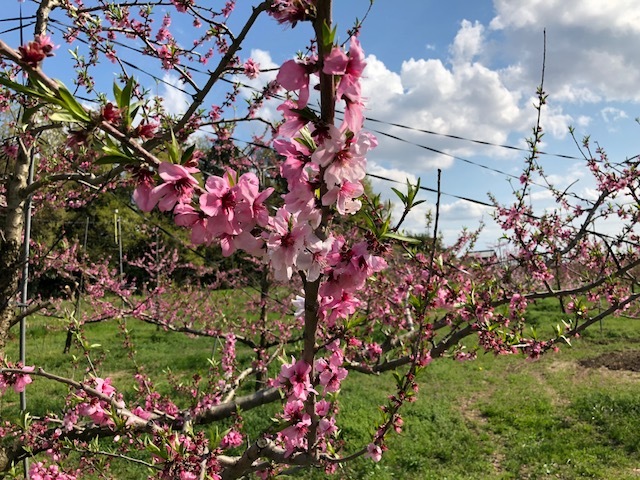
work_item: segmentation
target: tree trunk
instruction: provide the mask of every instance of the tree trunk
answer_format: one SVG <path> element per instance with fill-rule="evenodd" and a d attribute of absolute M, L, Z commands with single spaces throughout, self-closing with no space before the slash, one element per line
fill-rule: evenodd
<path fill-rule="evenodd" d="M 24 190 L 27 185 L 30 160 L 30 151 L 20 141 L 15 167 L 8 178 L 6 196 L 7 206 L 4 212 L 4 223 L 0 240 L 0 357 L 4 354 L 8 337 L 9 330 L 15 317 L 16 299 L 19 289 L 22 265 L 21 258 L 23 240 L 24 212 L 26 201 Z"/>

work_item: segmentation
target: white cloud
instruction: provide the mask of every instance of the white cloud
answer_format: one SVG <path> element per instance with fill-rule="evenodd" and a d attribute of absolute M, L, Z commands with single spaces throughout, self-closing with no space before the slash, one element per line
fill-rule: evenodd
<path fill-rule="evenodd" d="M 498 29 L 505 29 L 510 27 L 521 28 L 540 25 L 543 19 L 552 20 L 552 23 L 581 28 L 588 24 L 589 28 L 596 31 L 617 31 L 622 34 L 633 33 L 640 33 L 640 4 L 635 0 L 607 0 L 606 9 L 601 0 L 494 0 L 494 5 L 498 13 L 491 23 L 491 28 Z"/>
<path fill-rule="evenodd" d="M 500 43 L 501 53 L 510 53 L 514 62 L 520 62 L 530 78 L 539 78 L 543 45 L 543 28 L 547 33 L 546 53 L 547 59 L 546 89 L 552 96 L 559 93 L 565 101 L 590 101 L 640 101 L 640 90 L 636 87 L 640 82 L 640 65 L 637 61 L 637 46 L 640 42 L 640 3 L 636 0 L 607 0 L 606 5 L 600 0 L 494 0 L 496 15 L 489 25 L 490 29 L 500 31 L 503 38 Z"/>
<path fill-rule="evenodd" d="M 611 107 L 606 107 L 600 110 L 601 116 L 606 123 L 613 123 L 618 121 L 622 119 L 628 118 L 627 113 L 623 110 L 617 108 Z"/>
<path fill-rule="evenodd" d="M 462 200 L 457 200 L 451 203 L 441 205 L 440 212 L 443 218 L 448 221 L 460 221 L 464 223 L 467 222 L 468 228 L 473 228 L 493 212 L 493 208 Z"/>
<path fill-rule="evenodd" d="M 184 83 L 180 81 L 179 77 L 177 75 L 169 73 L 165 73 L 161 81 L 163 81 L 160 94 L 165 110 L 172 115 L 180 115 L 186 112 L 186 111 L 190 102 L 190 96 L 184 91 L 185 87 Z"/>
<path fill-rule="evenodd" d="M 413 173 L 394 168 L 386 168 L 373 161 L 369 161 L 367 167 L 367 172 L 402 184 L 406 184 L 407 179 L 412 184 L 417 184 L 417 178 Z M 383 180 L 377 179 L 372 177 L 371 180 L 372 184 L 378 185 L 382 185 Z M 397 184 L 392 186 L 398 188 Z M 389 181 L 384 183 L 388 185 Z"/>
<path fill-rule="evenodd" d="M 480 53 L 483 48 L 483 35 L 484 29 L 483 25 L 478 22 L 472 23 L 467 20 L 462 20 L 461 27 L 456 36 L 453 43 L 450 48 L 453 63 L 467 63 L 472 62 L 475 57 Z"/>
<path fill-rule="evenodd" d="M 588 127 L 591 124 L 592 118 L 588 116 L 584 115 L 580 115 L 576 120 L 576 125 L 582 128 Z"/>
<path fill-rule="evenodd" d="M 523 93 L 518 80 L 524 71 L 518 65 L 494 70 L 475 59 L 484 51 L 484 29 L 481 24 L 464 21 L 450 48 L 453 63 L 447 64 L 439 59 L 411 58 L 402 62 L 399 72 L 391 71 L 383 62 L 373 55 L 368 56 L 363 82 L 363 95 L 367 100 L 367 117 L 425 130 L 500 144 L 511 143 L 528 135 L 535 122 L 536 112 L 532 105 L 535 99 Z M 448 169 L 456 163 L 451 155 L 465 158 L 486 155 L 497 161 L 515 158 L 515 152 L 422 133 L 413 130 L 376 123 L 368 123 L 367 128 L 380 131 L 404 140 L 404 142 L 378 134 L 379 146 L 369 157 L 379 164 L 424 176 L 437 168 Z M 564 139 L 574 118 L 563 111 L 561 104 L 552 104 L 544 109 L 543 127 L 549 138 Z M 420 150 L 414 143 L 428 147 Z M 446 152 L 449 156 L 436 152 Z"/>

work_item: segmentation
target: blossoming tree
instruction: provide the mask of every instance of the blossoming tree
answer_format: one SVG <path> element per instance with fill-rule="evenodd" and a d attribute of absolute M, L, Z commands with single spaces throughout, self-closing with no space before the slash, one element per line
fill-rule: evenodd
<path fill-rule="evenodd" d="M 70 465 L 69 451 L 93 452 L 88 445 L 95 437 L 126 437 L 125 448 L 146 451 L 155 478 L 237 478 L 254 472 L 265 478 L 292 466 L 320 466 L 329 471 L 359 455 L 380 461 L 388 432 L 402 429 L 401 407 L 418 389 L 416 374 L 436 357 L 472 358 L 476 352 L 459 345 L 468 336 L 476 336 L 478 347 L 502 354 L 523 352 L 533 358 L 567 340 L 605 316 L 634 308 L 638 298 L 637 163 L 610 163 L 601 151 L 595 159 L 585 144 L 585 158 L 601 193 L 595 202 L 550 187 L 560 208 L 538 217 L 525 201 L 533 182 L 545 181 L 536 156 L 543 130 L 539 119 L 530 142 L 531 150 L 513 206 L 496 205 L 496 216 L 511 244 L 510 255 L 504 262 L 480 263 L 468 255 L 475 238 L 467 232 L 449 249 L 437 250 L 434 244 L 418 250 L 364 192 L 367 154 L 378 144 L 374 136 L 363 130 L 364 108 L 360 81 L 366 64 L 356 24 L 342 45 L 332 21 L 331 0 L 268 0 L 256 4 L 236 35 L 227 21 L 236 4 L 232 0 L 202 7 L 192 0 L 122 1 L 40 0 L 33 39 L 15 48 L 0 40 L 2 98 L 21 107 L 14 135 L 4 145 L 12 170 L 4 179 L 2 194 L 5 200 L 0 261 L 0 391 L 23 392 L 34 379 L 66 384 L 70 391 L 63 410 L 23 424 L 9 422 L 1 427 L 0 471 L 9 472 L 16 461 L 39 454 L 29 470 L 32 478 L 77 479 L 81 471 Z M 240 250 L 258 259 L 276 281 L 302 288 L 290 326 L 298 326 L 302 334 L 261 345 L 271 363 L 284 342 L 294 354 L 255 392 L 237 396 L 243 380 L 257 368 L 236 366 L 235 349 L 240 333 L 212 327 L 182 329 L 189 334 L 207 334 L 225 339 L 218 381 L 197 393 L 192 406 L 182 409 L 150 388 L 151 379 L 137 374 L 141 398 L 126 398 L 111 381 L 91 369 L 83 379 L 66 378 L 36 365 L 29 367 L 4 356 L 8 331 L 19 319 L 43 306 L 36 302 L 16 313 L 25 212 L 33 195 L 44 197 L 62 181 L 76 181 L 102 190 L 126 181 L 134 187 L 133 200 L 140 211 L 159 210 L 190 231 L 193 244 L 218 244 L 226 256 Z M 273 126 L 271 146 L 279 156 L 278 179 L 285 188 L 280 199 L 251 161 L 223 166 L 218 174 L 201 171 L 201 153 L 187 141 L 195 129 L 209 127 L 219 139 L 228 140 L 231 124 L 260 120 L 260 105 L 273 97 L 281 99 L 282 123 Z M 311 26 L 313 39 L 305 53 L 282 64 L 275 81 L 256 94 L 244 112 L 238 107 L 239 75 L 254 79 L 260 68 L 255 60 L 240 57 L 242 43 L 261 14 L 291 28 Z M 400 371 L 368 444 L 342 446 L 338 441 L 338 393 L 352 373 L 375 374 L 389 370 Z M 128 46 L 141 56 L 179 74 L 193 92 L 185 113 L 172 117 L 132 75 L 129 62 L 119 52 Z M 78 87 L 98 98 L 100 107 L 87 109 L 75 94 L 47 74 L 47 65 L 56 48 L 47 33 L 54 10 L 65 15 L 65 41 L 86 43 L 87 56 L 74 52 Z M 277 426 L 252 439 L 245 436 L 239 421 L 219 439 L 208 438 L 200 427 L 269 402 L 282 402 Z M 547 296 L 566 299 L 566 323 L 546 339 L 523 336 L 527 304 Z M 111 94 L 98 94 L 91 72 L 101 57 L 112 60 L 121 75 Z M 69 140 L 53 159 L 41 157 L 38 134 L 61 128 Z M 189 47 L 171 34 L 171 15 L 190 15 L 197 35 Z M 129 303 L 125 314 L 180 330 L 174 318 L 150 315 L 141 304 Z M 596 217 L 622 219 L 619 235 L 604 235 L 590 227 Z M 366 209 L 367 226 L 346 230 L 338 219 Z M 409 186 L 406 193 L 397 192 L 406 214 L 415 204 L 419 186 Z M 116 281 L 108 286 L 121 300 L 130 297 L 130 291 Z M 211 109 L 203 108 L 219 87 L 223 92 Z M 540 89 L 538 109 L 541 113 L 547 95 Z M 343 121 L 335 119 L 336 106 L 344 108 Z M 96 268 L 96 279 L 109 275 Z M 157 15 L 162 5 L 172 13 Z M 211 64 L 205 73 L 194 67 Z M 310 92 L 319 91 L 317 106 Z M 29 167 L 38 164 L 33 179 Z"/>

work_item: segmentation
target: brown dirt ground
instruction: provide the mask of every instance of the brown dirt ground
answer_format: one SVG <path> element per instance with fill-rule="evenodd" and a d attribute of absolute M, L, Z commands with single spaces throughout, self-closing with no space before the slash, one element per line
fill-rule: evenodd
<path fill-rule="evenodd" d="M 605 367 L 611 370 L 626 370 L 636 372 L 640 372 L 640 350 L 627 350 L 629 351 L 614 352 L 610 352 L 602 354 L 596 357 L 581 360 L 579 363 L 582 367 L 593 368 Z"/>

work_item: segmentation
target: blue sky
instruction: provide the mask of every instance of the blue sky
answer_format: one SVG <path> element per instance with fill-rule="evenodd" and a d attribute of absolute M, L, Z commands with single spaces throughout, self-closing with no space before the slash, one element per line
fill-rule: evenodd
<path fill-rule="evenodd" d="M 368 58 L 363 90 L 369 100 L 367 115 L 378 120 L 467 138 L 522 147 L 534 124 L 535 111 L 531 105 L 540 77 L 543 48 L 543 29 L 547 30 L 547 55 L 545 89 L 550 99 L 541 119 L 545 134 L 543 150 L 581 157 L 568 133 L 568 126 L 574 126 L 579 140 L 586 134 L 606 149 L 612 160 L 622 160 L 640 153 L 637 146 L 640 91 L 640 3 L 635 0 L 597 0 L 451 0 L 446 2 L 431 0 L 376 0 L 362 30 L 361 41 Z M 370 172 L 397 180 L 421 178 L 424 186 L 435 187 L 435 170 L 441 167 L 443 192 L 487 202 L 487 192 L 508 203 L 511 190 L 508 178 L 497 172 L 379 135 L 380 147 L 370 155 Z M 366 126 L 518 177 L 525 153 L 500 148 L 488 147 L 367 121 Z M 286 30 L 265 16 L 249 38 L 242 56 L 254 55 L 263 67 L 277 66 L 304 47 L 311 33 L 308 24 Z M 448 243 L 463 226 L 475 228 L 481 219 L 487 223 L 478 248 L 490 247 L 501 235 L 491 222 L 491 209 L 445 195 L 442 200 L 441 232 Z M 583 161 L 544 156 L 541 161 L 557 188 L 574 183 L 575 192 L 588 198 L 595 194 Z M 369 0 L 336 0 L 334 10 L 341 40 L 355 17 L 362 18 L 369 5 Z M 69 64 L 64 62 L 65 45 L 57 51 L 56 61 L 44 65 L 51 75 L 70 82 Z M 425 192 L 426 203 L 410 216 L 407 228 L 414 231 L 424 230 L 424 216 L 436 198 Z M 156 89 L 174 107 L 186 102 L 183 94 L 164 85 Z M 254 2 L 239 0 L 231 27 L 238 28 Z M 530 201 L 539 211 L 552 206 L 544 189 L 534 190 Z M 187 36 L 194 30 L 183 15 L 173 12 L 174 25 Z M 105 62 L 101 76 L 109 89 L 113 66 Z M 391 198 L 388 182 L 374 181 L 374 188 Z M 18 2 L 5 0 L 12 7 L 8 17 L 16 15 Z M 26 14 L 34 12 L 34 5 L 27 0 L 23 5 Z M 265 115 L 274 115 L 275 104 L 265 106 Z M 175 78 L 158 70 L 157 74 L 176 84 Z M 2 35 L 14 44 L 18 41 L 14 35 Z M 271 72 L 260 77 L 263 82 L 275 75 Z"/>

